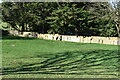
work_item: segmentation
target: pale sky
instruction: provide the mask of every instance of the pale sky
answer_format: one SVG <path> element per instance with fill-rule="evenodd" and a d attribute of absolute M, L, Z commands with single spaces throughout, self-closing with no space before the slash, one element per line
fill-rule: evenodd
<path fill-rule="evenodd" d="M 2 3 L 2 0 L 0 0 L 0 3 Z"/>

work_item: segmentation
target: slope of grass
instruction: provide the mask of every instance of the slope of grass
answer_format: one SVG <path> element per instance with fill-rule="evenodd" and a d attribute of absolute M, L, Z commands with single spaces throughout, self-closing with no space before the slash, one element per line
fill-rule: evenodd
<path fill-rule="evenodd" d="M 3 44 L 2 47 L 3 54 L 2 59 L 3 65 L 2 70 L 3 68 L 3 77 L 14 77 L 26 78 L 30 77 L 37 78 L 41 78 L 45 77 L 50 78 L 94 78 L 106 78 L 111 77 L 109 78 L 114 78 L 118 77 L 118 52 L 118 46 L 113 45 L 97 44 L 89 44 L 81 43 L 67 42 L 48 40 L 35 39 L 16 37 L 3 37 L 2 44 Z"/>

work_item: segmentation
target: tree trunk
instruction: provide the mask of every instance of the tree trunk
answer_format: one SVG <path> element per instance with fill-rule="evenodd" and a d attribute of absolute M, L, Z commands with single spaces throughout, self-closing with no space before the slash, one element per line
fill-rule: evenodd
<path fill-rule="evenodd" d="M 45 28 L 43 25 L 42 34 L 44 34 Z"/>
<path fill-rule="evenodd" d="M 78 28 L 75 28 L 75 32 L 77 37 L 79 36 L 79 32 Z"/>
<path fill-rule="evenodd" d="M 25 31 L 24 22 L 22 25 L 22 30 L 20 31 L 24 32 Z"/>
<path fill-rule="evenodd" d="M 116 25 L 118 36 L 118 45 L 120 45 L 120 24 L 119 23 L 117 24 Z M 119 51 L 120 51 L 120 50 L 119 49 Z"/>
<path fill-rule="evenodd" d="M 116 25 L 118 36 L 120 39 L 120 24 L 116 24 Z"/>

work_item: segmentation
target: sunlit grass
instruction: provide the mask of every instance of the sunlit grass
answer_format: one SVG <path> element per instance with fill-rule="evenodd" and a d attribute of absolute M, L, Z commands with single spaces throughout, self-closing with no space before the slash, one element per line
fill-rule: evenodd
<path fill-rule="evenodd" d="M 106 77 L 106 78 L 110 77 L 114 78 L 118 76 L 118 46 L 112 45 L 98 44 L 94 44 L 67 42 L 58 41 L 48 40 L 35 39 L 16 37 L 3 37 L 2 45 L 3 57 L 2 55 L 3 61 L 3 77 L 20 77 L 22 78 L 27 77 L 31 78 L 30 77 L 34 78 L 35 77 L 41 78 L 45 77 L 50 78 L 69 78 L 67 77 L 74 78 L 89 78 L 93 77 L 97 78 L 98 77 L 102 78 Z"/>

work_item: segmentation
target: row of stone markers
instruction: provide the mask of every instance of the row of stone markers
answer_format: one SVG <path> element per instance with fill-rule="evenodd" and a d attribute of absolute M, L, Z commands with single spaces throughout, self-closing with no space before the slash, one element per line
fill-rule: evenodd
<path fill-rule="evenodd" d="M 23 33 L 16 31 L 9 31 L 10 33 L 11 34 L 15 36 L 27 37 L 32 38 L 46 39 L 53 40 L 68 41 L 74 42 L 89 43 L 96 43 L 105 44 L 118 45 L 118 40 L 119 42 L 118 37 L 105 37 L 93 36 L 87 37 L 81 36 L 77 36 L 65 35 L 53 34 L 55 35 L 51 34 L 39 34 L 35 32 L 23 32 Z"/>
<path fill-rule="evenodd" d="M 38 38 L 43 39 L 57 40 L 68 41 L 75 42 L 88 43 L 94 43 L 107 44 L 118 45 L 118 38 L 116 37 L 101 37 L 93 36 L 89 37 L 77 36 L 79 37 L 75 36 L 66 35 L 62 35 L 54 34 L 56 35 L 48 34 L 38 34 Z"/>

